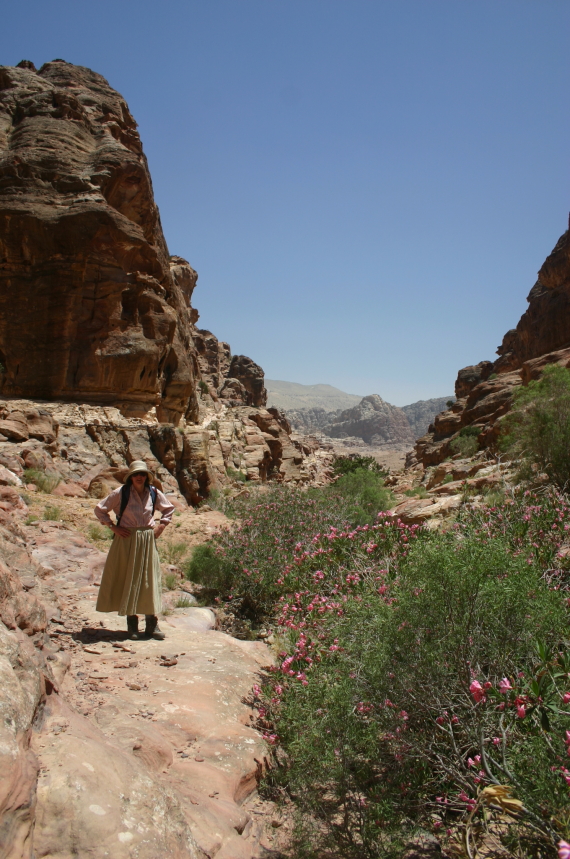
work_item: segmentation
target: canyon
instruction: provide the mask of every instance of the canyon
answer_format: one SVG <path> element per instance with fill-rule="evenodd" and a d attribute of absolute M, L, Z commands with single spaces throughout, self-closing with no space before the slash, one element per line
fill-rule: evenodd
<path fill-rule="evenodd" d="M 255 639 L 225 633 L 217 606 L 199 606 L 175 556 L 177 544 L 187 552 L 232 522 L 209 504 L 276 483 L 302 488 L 330 483 L 335 452 L 404 453 L 416 442 L 407 467 L 386 478 L 395 496 L 391 517 L 407 523 L 437 528 L 465 502 L 480 503 L 480 493 L 512 486 L 512 473 L 494 456 L 495 444 L 516 387 L 538 377 L 548 363 L 570 367 L 570 235 L 566 231 L 540 270 L 525 314 L 499 347 L 498 358 L 459 370 L 454 397 L 436 398 L 397 408 L 375 394 L 357 398 L 329 386 L 271 382 L 269 403 L 263 368 L 202 327 L 192 300 L 199 276 L 188 261 L 168 251 L 140 137 L 126 101 L 97 72 L 56 59 L 37 70 L 29 60 L 0 70 L 0 669 L 0 769 L 0 859 L 169 856 L 184 859 L 266 859 L 279 856 L 289 823 L 280 810 L 256 790 L 271 758 L 250 690 L 272 669 L 275 653 L 262 630 Z M 95 502 L 121 483 L 131 462 L 142 458 L 176 509 L 163 549 L 167 641 L 127 641 L 122 618 L 97 615 L 94 606 L 108 542 L 91 515 Z M 470 426 L 479 430 L 479 451 L 468 460 L 453 454 L 451 442 Z"/>

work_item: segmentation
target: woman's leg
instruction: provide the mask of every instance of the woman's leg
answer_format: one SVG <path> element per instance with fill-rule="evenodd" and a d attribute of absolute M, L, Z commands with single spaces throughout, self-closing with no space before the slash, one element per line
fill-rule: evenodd
<path fill-rule="evenodd" d="M 148 615 L 148 614 L 144 616 L 146 621 L 145 632 L 145 637 L 151 637 L 157 640 L 165 640 L 165 633 L 161 631 L 158 625 L 158 617 L 155 615 Z"/>
<path fill-rule="evenodd" d="M 128 637 L 133 640 L 139 639 L 138 619 L 138 615 L 127 615 L 127 623 Z"/>

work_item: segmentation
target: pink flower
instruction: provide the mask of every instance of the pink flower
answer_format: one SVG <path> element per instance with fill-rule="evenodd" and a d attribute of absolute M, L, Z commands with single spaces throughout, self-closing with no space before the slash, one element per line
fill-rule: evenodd
<path fill-rule="evenodd" d="M 526 710 L 524 704 L 519 704 L 517 707 L 517 717 L 522 719 L 524 718 L 526 714 Z"/>
<path fill-rule="evenodd" d="M 476 703 L 482 702 L 486 701 L 483 688 L 480 683 L 475 679 L 470 685 L 469 689 Z"/>
<path fill-rule="evenodd" d="M 570 859 L 570 844 L 562 839 L 558 844 L 558 851 L 559 859 Z"/>
<path fill-rule="evenodd" d="M 563 703 L 565 703 L 565 704 L 570 702 L 570 692 L 566 693 L 565 693 L 563 697 Z"/>
<path fill-rule="evenodd" d="M 502 694 L 506 694 L 513 689 L 512 688 L 512 687 L 509 680 L 505 677 L 500 681 L 499 686 L 499 690 Z"/>
<path fill-rule="evenodd" d="M 492 739 L 494 745 L 496 746 L 500 745 L 501 741 L 499 737 L 494 737 L 493 740 Z"/>

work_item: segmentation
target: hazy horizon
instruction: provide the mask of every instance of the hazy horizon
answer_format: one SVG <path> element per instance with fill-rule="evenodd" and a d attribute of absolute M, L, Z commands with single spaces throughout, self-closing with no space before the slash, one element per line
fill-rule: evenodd
<path fill-rule="evenodd" d="M 384 400 L 392 405 L 400 407 L 411 405 L 416 402 L 426 401 L 433 399 L 441 399 L 445 397 L 455 398 L 455 394 L 441 394 L 430 397 L 423 397 L 413 401 L 407 402 L 393 402 L 384 397 L 380 391 L 369 391 L 364 394 L 347 391 L 344 390 L 325 382 L 306 383 L 294 382 L 286 380 L 269 379 L 265 377 L 265 387 L 269 390 L 269 386 L 273 385 L 277 383 L 291 385 L 295 385 L 304 388 L 313 388 L 321 386 L 328 387 L 342 394 L 357 397 L 361 399 L 366 396 L 377 394 Z"/>

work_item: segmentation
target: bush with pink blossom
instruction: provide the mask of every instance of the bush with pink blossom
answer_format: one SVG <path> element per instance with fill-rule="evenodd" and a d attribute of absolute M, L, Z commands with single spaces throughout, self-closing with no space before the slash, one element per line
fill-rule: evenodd
<path fill-rule="evenodd" d="M 269 509 L 254 503 L 241 511 L 241 528 L 218 535 L 210 548 L 225 560 L 228 586 L 219 596 L 239 612 L 253 604 L 280 644 L 278 665 L 256 694 L 260 727 L 276 753 L 276 765 L 268 780 L 273 790 L 292 796 L 299 813 L 299 837 L 293 848 L 294 857 L 372 857 L 400 855 L 409 836 L 427 830 L 454 854 L 463 850 L 458 836 L 470 843 L 471 854 L 490 832 L 504 855 L 555 856 L 557 842 L 570 838 L 570 657 L 568 653 L 569 574 L 564 546 L 570 526 L 570 507 L 565 497 L 550 489 L 539 496 L 524 492 L 498 507 L 468 508 L 442 534 L 402 523 L 382 513 L 374 525 L 352 527 L 323 501 L 293 493 L 272 496 Z"/>

